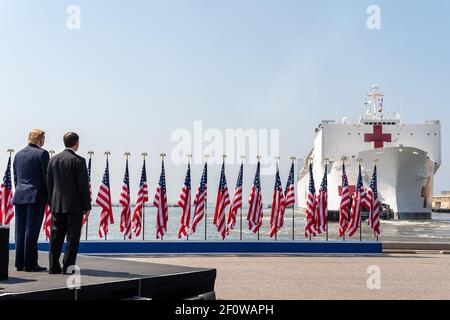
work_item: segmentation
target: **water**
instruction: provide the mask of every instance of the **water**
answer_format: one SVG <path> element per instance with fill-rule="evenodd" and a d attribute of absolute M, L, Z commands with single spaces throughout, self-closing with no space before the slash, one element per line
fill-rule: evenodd
<path fill-rule="evenodd" d="M 433 213 L 431 220 L 396 221 L 381 221 L 381 234 L 379 238 L 382 241 L 431 242 L 450 242 L 450 213 Z M 166 240 L 177 240 L 181 212 L 181 208 L 171 207 L 169 209 L 168 232 L 164 238 Z M 145 240 L 156 240 L 156 209 L 152 207 L 146 207 L 145 214 Z M 98 232 L 100 208 L 94 207 L 90 215 L 87 240 L 100 240 Z M 277 240 L 292 240 L 292 209 L 287 208 L 285 215 L 284 227 L 278 233 Z M 295 209 L 295 240 L 305 240 L 304 233 L 305 221 L 303 209 Z M 113 207 L 115 224 L 109 226 L 108 240 L 123 240 L 123 236 L 119 231 L 120 207 Z M 260 230 L 260 241 L 275 241 L 269 237 L 270 224 L 270 209 L 264 209 L 263 224 Z M 221 240 L 220 236 L 212 222 L 214 211 L 214 206 L 208 206 L 208 221 L 207 240 Z M 248 225 L 246 220 L 247 208 L 243 208 L 243 240 L 256 240 L 258 236 L 248 230 Z M 204 220 L 198 225 L 196 234 L 190 236 L 188 240 L 205 240 Z M 329 222 L 329 240 L 338 240 L 338 222 Z M 239 241 L 240 236 L 239 211 L 236 226 L 226 240 Z M 373 240 L 374 236 L 370 228 L 363 221 L 362 234 L 362 240 Z M 82 240 L 86 240 L 86 227 L 82 231 Z M 45 235 L 42 230 L 39 240 L 46 241 Z M 325 235 L 321 235 L 312 239 L 325 239 Z M 14 241 L 14 232 L 11 232 L 11 241 Z M 14 219 L 10 229 L 14 231 Z M 359 232 L 353 238 L 359 240 Z M 142 240 L 142 235 L 137 240 Z"/>

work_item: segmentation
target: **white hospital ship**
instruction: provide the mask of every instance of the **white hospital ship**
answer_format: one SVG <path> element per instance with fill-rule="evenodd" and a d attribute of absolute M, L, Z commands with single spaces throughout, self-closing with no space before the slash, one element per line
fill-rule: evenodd
<path fill-rule="evenodd" d="M 313 150 L 304 158 L 304 165 L 299 173 L 297 185 L 299 207 L 305 208 L 309 182 L 308 165 L 312 161 L 316 188 L 318 190 L 324 171 L 325 162 L 328 162 L 328 207 L 330 211 L 338 211 L 340 203 L 340 197 L 339 193 L 341 184 L 342 158 L 345 162 L 351 193 L 356 183 L 358 163 L 361 162 L 364 184 L 367 188 L 370 183 L 374 162 L 377 161 L 378 175 L 378 188 L 382 203 L 388 205 L 398 219 L 431 219 L 432 204 L 433 178 L 441 163 L 441 126 L 439 121 L 432 120 L 421 124 L 407 124 L 401 123 L 399 114 L 387 113 L 383 107 L 383 96 L 378 85 L 373 85 L 367 99 L 364 112 L 358 123 L 349 123 L 345 117 L 340 124 L 335 121 L 323 121 L 316 130 Z"/>

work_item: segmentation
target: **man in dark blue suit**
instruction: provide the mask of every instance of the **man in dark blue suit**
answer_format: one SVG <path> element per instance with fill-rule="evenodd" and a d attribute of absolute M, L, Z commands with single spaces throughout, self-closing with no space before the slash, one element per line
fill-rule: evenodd
<path fill-rule="evenodd" d="M 18 271 L 36 272 L 47 270 L 38 264 L 38 256 L 37 243 L 44 215 L 44 211 L 48 196 L 46 180 L 48 161 L 49 163 L 49 153 L 42 148 L 45 142 L 45 132 L 38 129 L 33 129 L 29 134 L 28 140 L 29 144 L 17 153 L 14 160 L 14 179 L 16 188 L 13 200 L 15 207 L 15 227 L 16 255 L 15 266 Z"/>

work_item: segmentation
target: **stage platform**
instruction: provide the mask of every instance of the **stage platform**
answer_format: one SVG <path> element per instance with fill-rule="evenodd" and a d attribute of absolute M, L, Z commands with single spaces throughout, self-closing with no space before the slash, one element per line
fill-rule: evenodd
<path fill-rule="evenodd" d="M 358 241 L 354 240 L 348 241 L 173 241 L 169 240 L 159 241 L 100 241 L 81 241 L 79 248 L 79 252 L 85 254 L 107 255 L 122 254 L 149 254 L 153 255 L 162 254 L 284 254 L 299 255 L 303 254 L 308 255 L 322 254 L 329 255 L 378 255 L 382 253 L 382 243 L 374 241 Z M 37 245 L 40 251 L 48 251 L 48 242 L 42 242 Z M 10 250 L 14 250 L 14 244 L 10 244 Z"/>
<path fill-rule="evenodd" d="M 14 252 L 10 250 L 9 280 L 0 281 L 0 300 L 100 300 L 123 299 L 211 299 L 215 298 L 214 289 L 216 274 L 216 269 L 198 268 L 170 265 L 124 261 L 112 258 L 97 257 L 80 255 L 77 260 L 81 275 L 78 289 L 70 289 L 67 285 L 68 280 L 71 285 L 77 284 L 73 275 L 51 275 L 46 272 L 31 273 L 25 272 L 17 272 L 14 267 Z M 48 253 L 39 252 L 39 263 L 44 266 L 48 266 Z"/>

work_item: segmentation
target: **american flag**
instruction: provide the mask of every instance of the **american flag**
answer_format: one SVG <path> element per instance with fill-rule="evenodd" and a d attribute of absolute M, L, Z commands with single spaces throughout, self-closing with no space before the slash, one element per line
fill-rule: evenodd
<path fill-rule="evenodd" d="M 92 202 L 92 193 L 91 178 L 92 162 L 92 158 L 90 157 L 88 161 L 88 167 L 87 169 L 88 173 L 88 177 L 89 191 L 90 199 Z M 83 218 L 82 225 L 83 225 L 87 222 L 88 218 L 88 216 L 84 215 Z"/>
<path fill-rule="evenodd" d="M 309 183 L 308 196 L 306 210 L 305 237 L 314 236 L 318 233 L 315 228 L 316 224 L 315 213 L 317 204 L 316 200 L 314 181 L 312 167 L 312 163 L 309 166 L 309 173 L 310 179 Z"/>
<path fill-rule="evenodd" d="M 153 204 L 157 209 L 157 222 L 156 239 L 162 238 L 167 231 L 168 215 L 168 208 L 166 190 L 166 181 L 165 176 L 164 161 L 162 161 L 162 166 L 161 173 L 154 200 Z"/>
<path fill-rule="evenodd" d="M 133 214 L 132 223 L 132 229 L 137 238 L 140 234 L 142 229 L 142 218 L 143 210 L 145 203 L 149 201 L 148 194 L 148 189 L 146 173 L 146 164 L 144 158 L 143 165 L 141 173 L 140 183 L 136 201 L 136 207 Z"/>
<path fill-rule="evenodd" d="M 256 233 L 260 228 L 262 224 L 263 215 L 262 204 L 262 199 L 260 177 L 260 162 L 258 161 L 254 180 L 249 200 L 249 209 L 248 213 L 247 218 L 249 224 L 249 228 L 252 232 Z"/>
<path fill-rule="evenodd" d="M 182 208 L 182 212 L 180 224 L 180 228 L 178 234 L 178 239 L 188 235 L 190 225 L 191 207 L 191 177 L 190 166 L 189 162 L 185 179 L 180 195 L 178 202 L 178 205 Z"/>
<path fill-rule="evenodd" d="M 130 240 L 132 236 L 131 223 L 131 207 L 130 194 L 129 173 L 128 160 L 127 158 L 124 176 L 122 184 L 120 196 L 119 201 L 122 207 L 120 222 L 120 232 L 124 234 Z"/>
<path fill-rule="evenodd" d="M 281 180 L 280 178 L 278 164 L 277 164 L 274 190 L 272 203 L 270 223 L 271 226 L 270 237 L 272 237 L 282 228 L 284 220 L 284 213 L 286 206 L 286 201 L 281 184 Z"/>
<path fill-rule="evenodd" d="M 195 234 L 197 224 L 202 220 L 205 214 L 206 207 L 207 203 L 207 163 L 205 163 L 204 168 L 199 187 L 198 187 L 194 201 L 195 210 L 191 230 L 191 234 Z"/>
<path fill-rule="evenodd" d="M 234 194 L 230 208 L 228 216 L 227 227 L 227 234 L 228 234 L 234 229 L 236 222 L 236 217 L 238 209 L 242 208 L 242 195 L 243 173 L 243 163 L 241 163 L 240 170 L 238 176 Z"/>
<path fill-rule="evenodd" d="M 230 203 L 229 194 L 226 180 L 225 171 L 225 162 L 222 165 L 220 181 L 217 196 L 215 212 L 214 217 L 213 224 L 216 225 L 218 231 L 221 235 L 223 240 L 227 233 L 225 218 L 225 212 L 226 208 Z"/>
<path fill-rule="evenodd" d="M 348 227 L 349 217 L 350 197 L 349 190 L 348 181 L 345 168 L 345 164 L 343 162 L 342 171 L 342 190 L 340 206 L 339 229 L 339 236 L 342 237 L 344 236 L 346 231 Z"/>
<path fill-rule="evenodd" d="M 290 205 L 294 205 L 295 201 L 294 179 L 294 163 L 292 163 L 291 166 L 285 190 L 284 189 L 286 202 L 286 207 Z"/>
<path fill-rule="evenodd" d="M 351 238 L 354 235 L 360 226 L 361 220 L 361 213 L 362 203 L 365 197 L 365 195 L 362 178 L 361 169 L 361 165 L 359 165 L 359 171 L 358 175 L 356 188 L 354 193 L 352 197 L 352 205 L 350 213 L 350 220 L 348 228 L 348 233 Z"/>
<path fill-rule="evenodd" d="M 101 208 L 100 220 L 99 229 L 99 234 L 100 238 L 105 237 L 108 233 L 108 228 L 109 224 L 113 224 L 114 222 L 113 214 L 112 209 L 110 188 L 109 169 L 109 162 L 107 158 L 106 162 L 106 166 L 101 184 L 99 190 L 97 197 L 96 202 Z"/>
<path fill-rule="evenodd" d="M 325 170 L 324 174 L 319 191 L 319 194 L 317 195 L 316 214 L 317 221 L 316 222 L 316 229 L 318 233 L 326 232 L 328 228 L 327 217 L 328 212 L 327 209 L 327 199 L 328 201 L 327 194 L 327 165 L 325 164 Z"/>
<path fill-rule="evenodd" d="M 49 205 L 47 204 L 45 207 L 45 215 L 43 227 L 45 234 L 47 238 L 50 238 L 51 232 L 51 213 Z"/>
<path fill-rule="evenodd" d="M 11 156 L 9 156 L 7 167 L 4 175 L 3 182 L 0 187 L 0 220 L 1 224 L 5 225 L 9 225 L 14 216 L 14 211 L 12 202 L 13 196 L 12 186 L 11 173 Z"/>
<path fill-rule="evenodd" d="M 380 206 L 381 204 L 377 188 L 377 169 L 375 165 L 374 169 L 373 174 L 367 194 L 367 197 L 370 203 L 370 210 L 368 222 L 370 227 L 373 229 L 375 235 L 380 235 Z"/>

